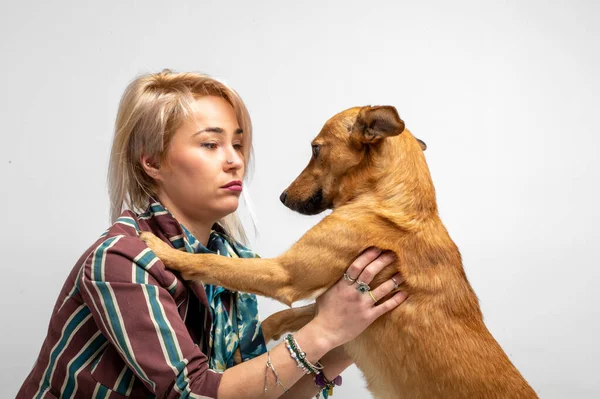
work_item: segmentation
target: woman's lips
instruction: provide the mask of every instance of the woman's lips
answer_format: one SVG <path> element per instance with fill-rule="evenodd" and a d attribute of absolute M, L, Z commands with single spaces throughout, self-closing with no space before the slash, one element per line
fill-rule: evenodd
<path fill-rule="evenodd" d="M 242 190 L 242 182 L 238 180 L 234 180 L 221 187 L 224 189 L 237 192 L 241 192 Z"/>
<path fill-rule="evenodd" d="M 223 187 L 223 189 L 237 192 L 241 192 L 242 190 L 242 186 L 240 185 L 234 184 L 236 185 L 230 185 L 226 187 Z"/>

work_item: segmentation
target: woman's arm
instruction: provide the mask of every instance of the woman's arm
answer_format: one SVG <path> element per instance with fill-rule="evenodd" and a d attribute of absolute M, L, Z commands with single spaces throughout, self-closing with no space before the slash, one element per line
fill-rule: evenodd
<path fill-rule="evenodd" d="M 283 388 L 276 384 L 276 379 L 272 370 L 266 368 L 267 354 L 263 355 L 230 368 L 224 372 L 218 392 L 218 399 L 237 398 L 279 398 L 284 392 Z M 284 387 L 291 391 L 286 397 L 310 397 L 310 395 L 289 395 L 298 390 L 295 384 L 305 375 L 302 369 L 298 368 L 296 362 L 292 359 L 288 350 L 283 342 L 270 350 L 270 357 L 271 363 Z M 330 343 L 317 335 L 315 330 L 307 325 L 295 334 L 296 339 L 302 350 L 306 353 L 307 359 L 313 363 L 325 355 L 331 347 Z M 313 376 L 309 375 L 305 379 L 303 391 L 308 390 L 314 396 L 317 390 L 313 382 L 311 387 L 310 382 Z M 267 392 L 264 391 L 266 374 Z"/>
<path fill-rule="evenodd" d="M 344 353 L 343 347 L 339 347 L 327 353 L 320 361 L 324 368 L 325 377 L 330 381 L 340 374 L 354 362 Z M 302 377 L 290 390 L 288 394 L 284 397 L 289 398 L 313 398 L 319 390 L 315 383 L 315 379 L 313 375 L 308 375 Z"/>
<path fill-rule="evenodd" d="M 355 338 L 371 324 L 376 318 L 397 306 L 405 299 L 405 295 L 401 293 L 376 306 L 368 294 L 361 293 L 342 279 L 317 299 L 317 312 L 315 318 L 304 327 L 294 334 L 299 346 L 306 354 L 306 358 L 313 364 L 322 358 L 325 376 L 330 380 L 334 378 L 351 363 L 348 359 L 340 356 L 339 352 L 326 356 L 332 350 Z M 276 384 L 276 378 L 272 370 L 266 368 L 267 358 L 266 354 L 230 368 L 225 371 L 218 390 L 218 399 L 268 398 L 279 398 L 284 392 L 283 388 Z M 284 343 L 280 343 L 270 351 L 271 362 L 283 386 L 291 391 L 285 397 L 302 398 L 310 398 L 317 392 L 313 375 L 305 376 L 302 370 L 291 356 Z M 368 284 L 379 271 L 392 262 L 393 258 L 388 254 L 378 257 L 379 252 L 370 249 L 354 261 L 348 270 L 348 274 Z M 372 292 L 376 298 L 382 298 L 393 290 L 395 283 L 383 284 Z M 266 374 L 267 392 L 264 391 Z"/>

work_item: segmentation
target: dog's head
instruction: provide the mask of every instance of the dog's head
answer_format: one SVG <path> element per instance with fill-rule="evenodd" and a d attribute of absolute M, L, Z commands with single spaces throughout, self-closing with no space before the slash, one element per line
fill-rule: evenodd
<path fill-rule="evenodd" d="M 320 132 L 312 142 L 312 157 L 305 169 L 280 196 L 281 201 L 289 208 L 303 214 L 313 215 L 332 208 L 339 203 L 342 195 L 347 196 L 353 193 L 342 192 L 342 187 L 348 188 L 348 179 L 357 179 L 357 175 L 373 167 L 373 156 L 377 156 L 388 138 L 399 135 L 405 130 L 405 124 L 400 118 L 395 108 L 391 106 L 366 106 L 348 109 L 336 115 L 327 121 Z M 426 147 L 422 141 L 418 140 L 423 151 Z"/>

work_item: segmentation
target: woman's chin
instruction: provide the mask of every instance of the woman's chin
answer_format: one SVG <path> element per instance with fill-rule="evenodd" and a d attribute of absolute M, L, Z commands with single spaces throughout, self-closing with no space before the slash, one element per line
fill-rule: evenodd
<path fill-rule="evenodd" d="M 236 197 L 235 202 L 231 199 L 224 200 L 217 205 L 219 205 L 218 209 L 215 209 L 215 213 L 219 215 L 222 215 L 218 218 L 220 219 L 228 215 L 233 213 L 238 209 L 239 203 L 238 199 Z"/>

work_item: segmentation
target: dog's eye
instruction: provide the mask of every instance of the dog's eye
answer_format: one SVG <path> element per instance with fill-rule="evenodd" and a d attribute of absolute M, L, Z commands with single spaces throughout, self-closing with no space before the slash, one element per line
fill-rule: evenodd
<path fill-rule="evenodd" d="M 314 159 L 316 159 L 318 157 L 320 146 L 318 145 L 312 145 L 312 154 Z"/>

